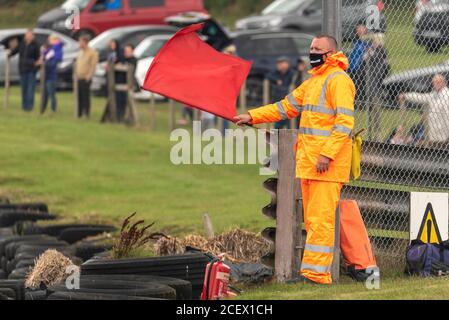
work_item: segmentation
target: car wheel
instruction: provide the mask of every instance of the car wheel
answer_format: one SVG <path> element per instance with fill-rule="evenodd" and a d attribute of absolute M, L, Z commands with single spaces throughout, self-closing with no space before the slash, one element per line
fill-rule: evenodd
<path fill-rule="evenodd" d="M 426 51 L 429 53 L 438 53 L 441 49 L 442 45 L 439 41 L 435 40 L 433 41 L 428 41 L 425 45 Z"/>

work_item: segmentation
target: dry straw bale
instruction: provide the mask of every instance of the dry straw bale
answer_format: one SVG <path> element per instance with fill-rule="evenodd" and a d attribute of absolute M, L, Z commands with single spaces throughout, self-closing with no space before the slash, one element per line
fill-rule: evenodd
<path fill-rule="evenodd" d="M 271 244 L 259 235 L 239 229 L 234 229 L 217 236 L 210 240 L 198 235 L 190 235 L 184 238 L 166 237 L 161 239 L 156 243 L 155 248 L 158 255 L 163 256 L 184 253 L 186 246 L 195 247 L 205 252 L 209 252 L 215 255 L 225 253 L 228 260 L 237 263 L 243 263 L 258 262 L 263 255 L 270 251 Z"/>
<path fill-rule="evenodd" d="M 66 273 L 68 267 L 75 265 L 72 261 L 61 253 L 56 250 L 51 249 L 46 251 L 38 257 L 32 270 L 28 275 L 25 284 L 26 288 L 39 288 L 43 283 L 46 287 L 60 283 L 66 279 L 70 274 Z"/>

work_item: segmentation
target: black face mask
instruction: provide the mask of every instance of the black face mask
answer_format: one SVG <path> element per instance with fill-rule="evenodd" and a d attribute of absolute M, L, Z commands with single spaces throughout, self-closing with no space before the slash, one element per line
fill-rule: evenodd
<path fill-rule="evenodd" d="M 324 56 L 333 51 L 329 51 L 325 53 L 310 53 L 310 63 L 313 68 L 318 67 L 324 64 L 325 63 L 324 58 Z"/>

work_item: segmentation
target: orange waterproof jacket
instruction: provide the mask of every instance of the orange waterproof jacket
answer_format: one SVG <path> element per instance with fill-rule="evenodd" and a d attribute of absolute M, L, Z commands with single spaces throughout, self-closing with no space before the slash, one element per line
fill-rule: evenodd
<path fill-rule="evenodd" d="M 297 178 L 345 183 L 349 182 L 349 177 L 352 153 L 352 133 L 354 126 L 354 107 L 355 87 L 353 82 L 345 71 L 349 65 L 348 59 L 342 52 L 338 52 L 327 59 L 324 65 L 313 69 L 309 72 L 312 76 L 290 94 L 282 101 L 249 111 L 254 124 L 279 121 L 296 117 L 301 115 L 299 134 L 297 143 L 296 168 Z M 320 155 L 326 156 L 332 160 L 328 172 L 319 174 L 315 168 Z"/>

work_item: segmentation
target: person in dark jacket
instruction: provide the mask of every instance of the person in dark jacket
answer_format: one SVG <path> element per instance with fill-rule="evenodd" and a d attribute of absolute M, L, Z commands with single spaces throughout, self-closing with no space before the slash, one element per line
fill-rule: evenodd
<path fill-rule="evenodd" d="M 17 48 L 10 52 L 9 57 L 19 54 L 19 67 L 22 96 L 22 107 L 24 111 L 31 111 L 34 106 L 34 100 L 36 84 L 36 74 L 39 68 L 40 50 L 38 45 L 35 40 L 34 34 L 32 30 L 28 30 L 25 34 L 24 39 Z"/>
<path fill-rule="evenodd" d="M 290 67 L 290 63 L 288 57 L 281 57 L 277 59 L 277 66 L 276 71 L 270 72 L 267 76 L 267 78 L 270 82 L 270 96 L 271 102 L 281 101 L 283 99 L 289 94 L 291 85 L 293 81 L 294 75 L 294 71 Z M 275 124 L 275 129 L 279 129 L 286 128 L 290 129 L 290 120 L 281 120 Z"/>
<path fill-rule="evenodd" d="M 42 61 L 45 67 L 45 89 L 43 99 L 43 108 L 41 111 L 43 114 L 46 110 L 47 105 L 49 98 L 51 101 L 51 108 L 52 112 L 56 112 L 57 108 L 56 88 L 57 86 L 57 67 L 59 63 L 63 61 L 63 43 L 56 35 L 51 35 L 46 43 L 43 47 L 42 57 Z"/>
<path fill-rule="evenodd" d="M 375 33 L 370 35 L 371 44 L 364 56 L 366 72 L 365 88 L 366 92 L 366 99 L 368 107 L 368 119 L 369 123 L 368 130 L 368 137 L 373 140 L 377 141 L 381 141 L 381 125 L 382 121 L 381 117 L 382 109 L 382 99 L 383 81 L 390 75 L 390 67 L 387 50 L 384 46 L 385 39 L 383 34 L 379 33 Z"/>
<path fill-rule="evenodd" d="M 124 91 L 117 91 L 116 94 L 117 118 L 117 122 L 123 122 L 125 117 L 128 98 L 128 92 Z M 122 63 L 123 63 L 134 68 L 132 69 L 135 70 L 137 65 L 137 60 L 134 55 L 134 48 L 131 44 L 127 44 L 124 48 L 124 57 Z M 116 84 L 127 84 L 127 73 L 123 72 L 116 72 L 115 77 Z"/>

